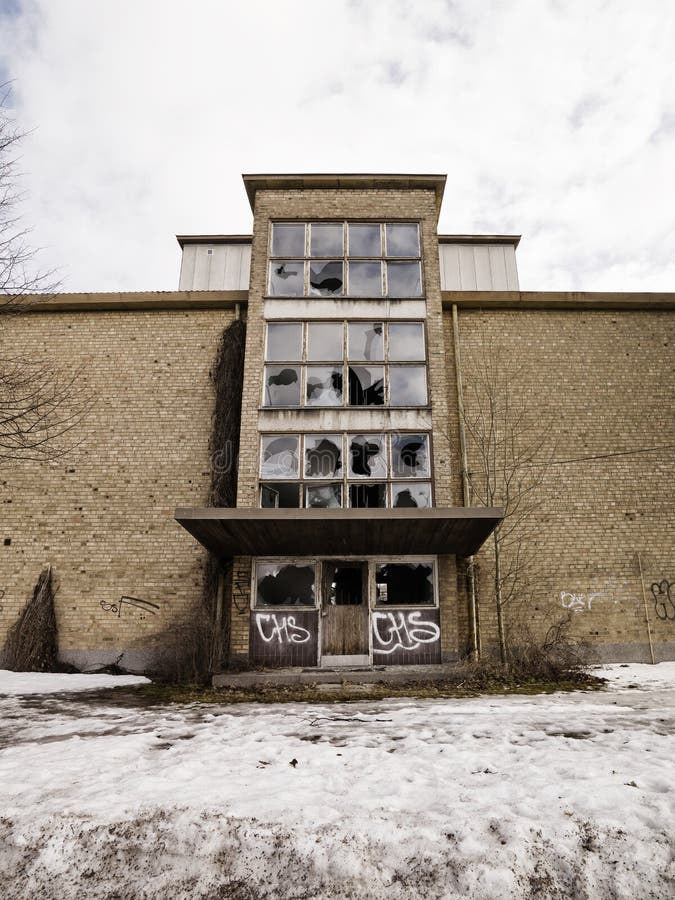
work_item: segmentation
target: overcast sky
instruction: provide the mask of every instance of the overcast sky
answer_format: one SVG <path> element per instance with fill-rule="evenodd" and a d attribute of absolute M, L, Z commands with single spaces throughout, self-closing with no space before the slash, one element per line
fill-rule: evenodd
<path fill-rule="evenodd" d="M 675 290 L 675 0 L 361 0 L 264 0 L 182 0 L 0 0 L 0 80 L 14 80 L 12 101 L 20 126 L 31 131 L 23 146 L 24 185 L 30 196 L 24 211 L 46 263 L 61 266 L 64 291 L 176 289 L 181 261 L 175 233 L 249 233 L 253 221 L 240 176 L 242 172 L 431 172 L 449 175 L 439 229 L 452 233 L 521 233 L 518 255 L 521 288 L 537 290 Z"/>

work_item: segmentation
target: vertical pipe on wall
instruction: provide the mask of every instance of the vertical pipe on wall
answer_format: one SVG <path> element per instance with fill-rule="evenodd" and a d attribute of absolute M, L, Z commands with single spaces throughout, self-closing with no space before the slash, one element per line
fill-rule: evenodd
<path fill-rule="evenodd" d="M 454 352 L 459 428 L 463 497 L 464 505 L 469 507 L 471 500 L 470 485 L 468 475 L 468 460 L 466 442 L 460 348 L 457 304 L 453 304 L 452 309 Z M 477 621 L 476 584 L 475 580 L 474 557 L 470 556 L 468 560 L 469 625 L 469 642 L 471 658 L 476 661 L 479 657 L 479 639 Z"/>
<path fill-rule="evenodd" d="M 639 568 L 642 593 L 645 615 L 651 662 L 653 665 L 655 662 L 654 654 L 652 638 L 648 612 L 648 608 L 645 589 L 643 573 L 640 554 L 638 551 L 637 556 Z"/>

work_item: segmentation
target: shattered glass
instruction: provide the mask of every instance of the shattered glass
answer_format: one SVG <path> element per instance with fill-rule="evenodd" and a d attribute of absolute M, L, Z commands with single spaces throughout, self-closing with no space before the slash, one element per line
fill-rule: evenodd
<path fill-rule="evenodd" d="M 342 477 L 342 437 L 338 435 L 305 435 L 305 461 L 304 470 L 306 478 L 331 478 Z"/>
<path fill-rule="evenodd" d="M 391 439 L 392 449 L 392 473 L 394 477 L 428 477 L 430 473 L 428 435 L 422 434 L 394 434 Z"/>
<path fill-rule="evenodd" d="M 270 269 L 269 290 L 270 296 L 302 296 L 304 292 L 304 261 L 270 261 Z"/>
<path fill-rule="evenodd" d="M 388 297 L 393 298 L 405 298 L 418 297 L 422 295 L 421 282 L 421 271 L 419 262 L 387 262 L 387 271 Z"/>
<path fill-rule="evenodd" d="M 378 605 L 405 606 L 434 605 L 433 566 L 429 563 L 387 563 L 376 566 L 376 601 Z"/>
<path fill-rule="evenodd" d="M 270 435 L 262 437 L 262 450 L 260 476 L 270 478 L 297 478 L 299 471 L 299 439 L 297 435 L 291 435 L 279 436 Z"/>
<path fill-rule="evenodd" d="M 390 223 L 386 225 L 386 255 L 390 257 L 420 257 L 419 229 L 417 224 L 402 224 Z"/>
<path fill-rule="evenodd" d="M 392 484 L 392 506 L 395 508 L 427 508 L 431 507 L 431 485 L 428 483 L 416 483 L 407 482 Z"/>
<path fill-rule="evenodd" d="M 389 361 L 425 361 L 425 351 L 424 328 L 422 323 L 414 322 L 398 322 L 389 324 L 388 328 L 389 336 Z"/>
<path fill-rule="evenodd" d="M 300 376 L 301 368 L 297 366 L 265 366 L 265 392 L 264 405 L 270 407 L 276 407 L 299 406 L 301 399 L 301 381 Z"/>
<path fill-rule="evenodd" d="M 348 437 L 349 447 L 349 477 L 387 478 L 387 456 L 385 439 L 384 435 L 362 435 L 352 435 Z"/>
<path fill-rule="evenodd" d="M 277 564 L 257 563 L 257 585 L 256 606 L 261 607 L 297 606 L 310 607 L 315 606 L 315 566 L 308 564 Z"/>
<path fill-rule="evenodd" d="M 271 256 L 293 257 L 298 256 L 304 257 L 305 253 L 305 225 L 294 223 L 276 223 L 272 225 L 272 241 Z"/>
<path fill-rule="evenodd" d="M 381 484 L 361 483 L 361 484 L 349 484 L 350 504 L 350 508 L 382 508 L 386 507 L 386 484 Z"/>
<path fill-rule="evenodd" d="M 299 487 L 298 483 L 275 483 L 260 483 L 261 493 L 260 502 L 261 508 L 299 508 Z"/>
<path fill-rule="evenodd" d="M 385 400 L 384 389 L 384 366 L 349 366 L 348 371 L 349 393 L 349 405 L 354 406 L 375 406 L 384 405 Z"/>
<path fill-rule="evenodd" d="M 306 406 L 341 406 L 343 402 L 343 372 L 342 367 L 327 366 L 323 367 L 311 366 L 306 369 Z"/>
<path fill-rule="evenodd" d="M 382 255 L 381 238 L 381 230 L 379 224 L 359 224 L 355 223 L 348 226 L 348 238 L 349 244 L 348 248 L 349 256 L 368 257 L 379 257 Z"/>
<path fill-rule="evenodd" d="M 337 256 L 343 256 L 344 250 L 343 242 L 344 240 L 344 233 L 342 224 L 312 224 L 310 227 L 310 255 L 314 257 Z"/>
<path fill-rule="evenodd" d="M 308 323 L 308 349 L 307 358 L 311 361 L 334 361 L 343 359 L 343 327 L 341 323 Z"/>
<path fill-rule="evenodd" d="M 340 261 L 320 262 L 310 262 L 310 294 L 314 296 L 341 296 L 343 292 L 343 263 Z"/>
<path fill-rule="evenodd" d="M 390 392 L 390 405 L 395 406 L 406 406 L 427 405 L 426 366 L 389 366 Z"/>
<path fill-rule="evenodd" d="M 305 504 L 306 508 L 340 508 L 342 505 L 342 485 L 338 483 L 334 484 L 309 485 L 305 486 Z"/>
<path fill-rule="evenodd" d="M 384 359 L 384 332 L 382 323 L 360 322 L 349 322 L 348 327 L 348 359 L 356 361 L 379 361 Z"/>
<path fill-rule="evenodd" d="M 356 262 L 350 261 L 348 270 L 349 272 L 349 295 L 353 297 L 381 297 L 383 292 L 382 277 L 382 266 L 380 262 Z"/>
<path fill-rule="evenodd" d="M 267 327 L 267 334 L 266 361 L 282 361 L 287 360 L 298 361 L 302 360 L 302 323 L 270 323 Z"/>

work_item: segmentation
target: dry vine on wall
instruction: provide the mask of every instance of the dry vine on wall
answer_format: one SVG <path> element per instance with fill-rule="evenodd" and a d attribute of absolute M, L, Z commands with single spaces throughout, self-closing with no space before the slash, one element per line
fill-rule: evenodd
<path fill-rule="evenodd" d="M 47 566 L 41 573 L 34 589 L 32 598 L 25 606 L 18 619 L 11 627 L 8 633 L 4 649 L 4 666 L 14 671 L 51 672 L 59 671 L 58 656 L 58 638 L 54 602 L 55 591 L 54 580 L 51 566 Z"/>

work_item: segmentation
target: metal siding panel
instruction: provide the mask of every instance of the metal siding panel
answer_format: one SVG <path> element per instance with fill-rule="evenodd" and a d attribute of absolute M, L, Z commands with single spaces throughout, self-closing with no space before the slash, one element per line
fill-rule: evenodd
<path fill-rule="evenodd" d="M 519 290 L 519 280 L 518 276 L 515 252 L 515 247 L 511 246 L 507 246 L 505 249 L 505 261 L 507 277 L 507 289 L 517 291 Z"/>
<path fill-rule="evenodd" d="M 179 282 L 179 290 L 184 290 L 189 291 L 193 290 L 195 259 L 195 251 L 196 249 L 194 245 L 185 245 L 182 252 L 181 267 Z"/>
<path fill-rule="evenodd" d="M 476 277 L 476 290 L 493 290 L 494 288 L 490 265 L 489 250 L 489 246 L 475 245 L 473 248 Z"/>
<path fill-rule="evenodd" d="M 248 290 L 250 279 L 251 253 L 251 244 L 241 244 L 241 264 L 240 277 L 238 289 L 241 290 Z"/>
<path fill-rule="evenodd" d="M 451 244 L 443 244 L 439 246 L 439 253 L 441 264 L 441 290 L 461 290 L 461 285 L 459 255 L 459 249 L 457 245 Z"/>
<path fill-rule="evenodd" d="M 227 289 L 226 284 L 226 245 L 216 245 L 211 248 L 213 252 L 211 256 L 211 261 L 209 273 L 209 290 L 220 290 Z"/>
<path fill-rule="evenodd" d="M 473 245 L 458 245 L 459 266 L 460 276 L 460 290 L 476 290 L 476 278 L 474 250 Z"/>
<path fill-rule="evenodd" d="M 199 244 L 196 248 L 194 277 L 193 282 L 193 290 L 200 291 L 209 289 L 209 276 L 211 261 L 211 256 L 207 254 L 207 247 Z"/>
<path fill-rule="evenodd" d="M 508 290 L 506 268 L 504 253 L 505 249 L 504 245 L 494 245 L 489 247 L 489 254 L 492 282 L 492 289 L 500 291 Z"/>

